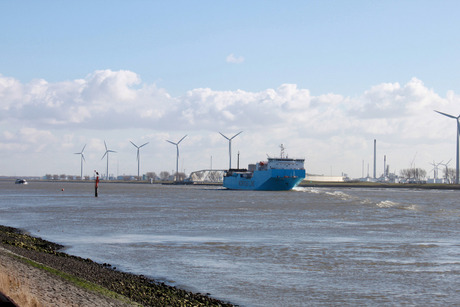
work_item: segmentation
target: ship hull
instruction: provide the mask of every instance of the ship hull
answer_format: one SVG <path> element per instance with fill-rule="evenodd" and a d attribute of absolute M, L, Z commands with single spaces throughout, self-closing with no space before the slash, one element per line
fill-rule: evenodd
<path fill-rule="evenodd" d="M 298 185 L 305 177 L 305 170 L 297 170 L 272 169 L 264 171 L 255 171 L 253 175 L 249 178 L 246 178 L 248 174 L 235 172 L 232 174 L 224 177 L 223 186 L 228 189 L 237 190 L 253 190 L 276 191 L 285 191 L 290 190 Z"/>

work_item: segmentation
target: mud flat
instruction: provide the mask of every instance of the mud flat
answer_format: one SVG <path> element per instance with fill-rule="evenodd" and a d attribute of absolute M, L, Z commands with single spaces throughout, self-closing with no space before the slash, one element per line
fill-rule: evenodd
<path fill-rule="evenodd" d="M 109 264 L 99 264 L 89 259 L 85 259 L 67 254 L 59 251 L 63 246 L 38 238 L 30 236 L 18 229 L 0 225 L 0 292 L 19 306 L 233 306 L 232 304 L 223 302 L 203 294 L 190 292 L 167 285 L 144 276 L 118 271 Z"/>

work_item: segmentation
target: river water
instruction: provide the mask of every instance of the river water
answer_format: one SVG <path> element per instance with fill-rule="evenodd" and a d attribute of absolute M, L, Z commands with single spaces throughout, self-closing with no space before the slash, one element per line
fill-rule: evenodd
<path fill-rule="evenodd" d="M 459 191 L 444 190 L 301 188 L 286 192 L 231 191 L 216 187 L 176 186 L 102 183 L 99 189 L 99 198 L 94 197 L 93 185 L 89 183 L 57 183 L 33 182 L 28 185 L 16 185 L 11 182 L 0 182 L 0 224 L 24 229 L 37 236 L 65 245 L 66 252 L 102 263 L 109 263 L 121 270 L 144 275 L 196 292 L 209 293 L 213 297 L 244 306 L 367 305 L 455 305 L 460 303 L 460 216 Z"/>

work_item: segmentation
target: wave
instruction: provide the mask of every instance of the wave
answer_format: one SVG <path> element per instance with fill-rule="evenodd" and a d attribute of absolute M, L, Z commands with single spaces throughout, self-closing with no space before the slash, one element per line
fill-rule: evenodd
<path fill-rule="evenodd" d="M 399 205 L 399 203 L 388 200 L 383 200 L 385 201 L 381 201 L 375 205 L 377 205 L 377 207 L 383 208 L 387 208 L 394 207 L 398 205 Z"/>
<path fill-rule="evenodd" d="M 311 187 L 294 187 L 292 190 L 294 191 L 307 193 L 320 194 L 321 192 L 321 190 L 317 188 Z"/>
<path fill-rule="evenodd" d="M 351 195 L 343 192 L 341 191 L 335 191 L 331 192 L 327 192 L 324 194 L 336 197 L 345 200 L 354 199 L 358 198 L 356 197 Z"/>
<path fill-rule="evenodd" d="M 418 208 L 415 204 L 403 204 L 396 202 L 388 200 L 386 200 L 376 203 L 376 206 L 380 208 L 393 208 L 407 210 L 415 211 L 419 209 Z"/>
<path fill-rule="evenodd" d="M 303 187 L 302 187 L 297 187 L 292 190 L 299 192 L 309 193 L 314 194 L 320 194 L 327 195 L 343 199 L 349 199 L 356 198 L 353 196 L 348 194 L 343 192 L 344 191 L 330 191 L 326 188 Z"/>
<path fill-rule="evenodd" d="M 417 206 L 414 204 L 403 204 L 395 201 L 389 200 L 374 200 L 367 198 L 362 198 L 358 196 L 352 195 L 339 190 L 333 191 L 327 188 L 303 187 L 297 187 L 292 190 L 299 192 L 315 194 L 320 194 L 340 199 L 346 201 L 355 201 L 363 205 L 368 205 L 375 206 L 379 208 L 394 208 L 408 210 L 417 210 Z"/>

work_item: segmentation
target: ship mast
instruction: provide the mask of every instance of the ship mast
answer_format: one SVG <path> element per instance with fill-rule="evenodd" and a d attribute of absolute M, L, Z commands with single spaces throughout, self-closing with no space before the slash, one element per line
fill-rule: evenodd
<path fill-rule="evenodd" d="M 237 169 L 239 169 L 239 163 L 240 153 L 238 150 L 237 161 Z"/>
<path fill-rule="evenodd" d="M 284 152 L 285 148 L 282 143 L 280 146 L 281 151 L 280 156 L 282 158 L 284 158 Z"/>

